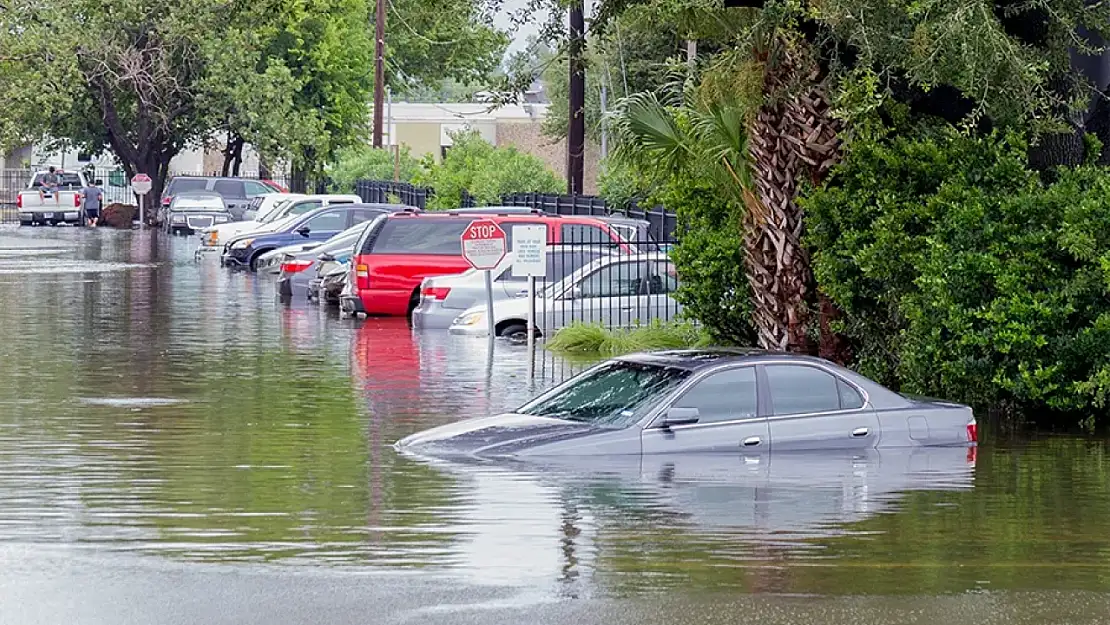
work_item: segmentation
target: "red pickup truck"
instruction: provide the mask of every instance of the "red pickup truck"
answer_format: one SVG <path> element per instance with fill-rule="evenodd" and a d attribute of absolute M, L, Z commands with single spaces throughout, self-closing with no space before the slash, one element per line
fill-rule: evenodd
<path fill-rule="evenodd" d="M 468 214 L 447 212 L 443 213 L 399 213 L 390 215 L 365 233 L 356 245 L 349 279 L 354 288 L 343 294 L 340 303 L 344 313 L 374 316 L 410 316 L 419 301 L 419 289 L 424 278 L 461 273 L 470 268 L 462 253 L 461 235 L 467 226 L 477 218 L 493 220 L 503 227 L 509 239 L 506 243 L 511 247 L 511 225 L 546 225 L 550 244 L 570 241 L 598 246 L 611 245 L 616 249 L 632 250 L 619 227 L 597 217 L 551 215 L 543 213 L 516 212 L 501 214 Z"/>

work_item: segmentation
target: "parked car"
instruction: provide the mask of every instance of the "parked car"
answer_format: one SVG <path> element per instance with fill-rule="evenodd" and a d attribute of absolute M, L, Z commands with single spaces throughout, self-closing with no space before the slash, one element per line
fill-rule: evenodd
<path fill-rule="evenodd" d="M 600 219 L 591 217 L 547 215 L 543 213 L 463 214 L 449 213 L 401 213 L 392 215 L 374 236 L 364 235 L 357 246 L 352 268 L 353 293 L 345 294 L 341 302 L 346 312 L 373 315 L 410 316 L 419 303 L 420 286 L 424 278 L 461 273 L 471 267 L 462 256 L 461 235 L 473 220 L 480 218 L 495 221 L 507 232 L 507 244 L 511 250 L 512 225 L 546 225 L 549 242 L 601 240 L 591 248 L 631 252 L 633 247 L 626 243 L 619 232 Z"/>
<path fill-rule="evenodd" d="M 609 328 L 634 326 L 654 320 L 669 321 L 681 313 L 682 307 L 671 295 L 679 287 L 675 266 L 665 255 L 655 253 L 638 255 L 615 255 L 599 258 L 541 292 L 536 299 L 536 326 L 534 330 L 537 334 L 552 333 L 572 323 L 599 323 Z M 494 301 L 494 328 L 497 336 L 515 339 L 527 337 L 527 298 L 513 298 Z M 488 336 L 487 307 L 483 302 L 472 307 L 452 321 L 449 331 L 454 334 Z"/>
<path fill-rule="evenodd" d="M 226 210 L 223 198 L 217 194 L 205 192 L 178 193 L 164 212 L 162 222 L 162 227 L 167 234 L 184 234 L 188 235 L 216 224 L 227 223 L 232 219 L 231 214 Z"/>
<path fill-rule="evenodd" d="M 222 197 L 229 212 L 233 215 L 235 220 L 241 220 L 252 198 L 281 190 L 258 180 L 229 177 L 201 176 L 173 176 L 166 185 L 162 195 L 162 207 L 168 207 L 172 201 L 173 197 L 182 193 L 195 192 L 212 192 Z"/>
<path fill-rule="evenodd" d="M 260 259 L 260 266 L 265 266 L 268 270 L 275 267 L 278 274 L 277 285 L 279 295 L 284 298 L 291 298 L 298 292 L 310 296 L 308 288 L 316 273 L 309 270 L 323 262 L 333 262 L 337 259 L 349 259 L 353 252 L 354 244 L 367 228 L 379 218 L 361 222 L 317 245 L 308 246 L 279 248 Z"/>
<path fill-rule="evenodd" d="M 333 261 L 330 268 L 324 271 L 319 284 L 316 297 L 318 303 L 329 306 L 338 306 L 340 297 L 345 287 L 346 277 L 349 272 L 348 266 L 350 262 L 349 258 L 344 261 Z"/>
<path fill-rule="evenodd" d="M 275 199 L 270 210 L 258 215 L 255 221 L 234 222 L 206 230 L 201 239 L 201 251 L 218 251 L 228 240 L 242 234 L 259 231 L 272 231 L 285 225 L 285 221 L 297 216 L 319 208 L 339 204 L 353 204 L 362 202 L 359 196 L 347 194 L 327 195 L 310 195 L 290 194 L 284 199 Z"/>
<path fill-rule="evenodd" d="M 485 280 L 484 271 L 469 269 L 460 274 L 425 278 L 421 285 L 419 302 L 412 314 L 412 327 L 420 329 L 449 329 L 456 318 L 471 307 L 485 303 Z M 536 279 L 536 292 L 541 292 L 548 284 L 557 283 L 587 264 L 610 253 L 600 250 L 573 247 L 568 249 L 548 249 L 546 277 Z M 493 271 L 493 297 L 495 302 L 527 294 L 527 277 L 512 276 L 513 253 L 509 252 Z"/>
<path fill-rule="evenodd" d="M 356 224 L 373 219 L 384 212 L 404 210 L 402 206 L 383 204 L 342 204 L 317 209 L 301 215 L 292 216 L 274 224 L 272 229 L 240 235 L 226 242 L 221 260 L 224 265 L 245 267 L 256 271 L 261 255 L 282 246 L 313 241 L 321 242 Z"/>
<path fill-rule="evenodd" d="M 601 363 L 507 414 L 476 418 L 435 428 L 403 438 L 396 448 L 424 455 L 456 455 L 489 457 L 737 452 L 888 448 L 930 446 L 971 446 L 977 444 L 977 422 L 969 406 L 935 400 L 918 400 L 902 396 L 860 375 L 825 360 L 800 355 L 752 350 L 678 350 L 625 356 Z"/>
<path fill-rule="evenodd" d="M 89 184 L 84 173 L 55 170 L 58 183 L 55 189 L 43 187 L 43 180 L 48 171 L 35 172 L 26 190 L 19 192 L 16 198 L 16 206 L 21 226 L 30 226 L 42 224 L 56 225 L 62 223 L 82 224 L 83 202 L 80 191 Z"/>

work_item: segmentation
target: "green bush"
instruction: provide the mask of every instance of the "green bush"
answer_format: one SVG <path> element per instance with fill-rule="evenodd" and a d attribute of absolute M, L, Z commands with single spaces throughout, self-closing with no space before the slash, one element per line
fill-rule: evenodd
<path fill-rule="evenodd" d="M 599 324 L 575 323 L 558 331 L 546 345 L 549 350 L 570 354 L 618 355 L 633 352 L 706 346 L 712 342 L 709 336 L 701 329 L 689 323 L 665 323 L 655 320 L 649 325 L 631 329 L 608 330 Z"/>
<path fill-rule="evenodd" d="M 701 323 L 716 340 L 727 344 L 752 345 L 756 339 L 752 319 L 750 287 L 744 271 L 741 222 L 742 218 L 741 207 L 718 194 L 711 180 L 675 175 L 657 182 L 655 189 L 643 200 L 649 205 L 661 205 L 676 212 L 678 224 L 677 243 L 671 253 L 680 277 L 680 288 L 674 297 L 684 305 L 684 315 Z"/>
<path fill-rule="evenodd" d="M 1104 414 L 1110 394 L 1110 176 L 1105 169 L 1091 166 L 1057 172 L 1056 181 L 1048 186 L 1027 166 L 1026 143 L 1018 136 L 969 137 L 953 132 L 857 141 L 825 186 L 803 199 L 815 273 L 820 288 L 846 312 L 842 329 L 853 342 L 860 371 L 909 392 L 937 395 L 1012 415 L 1022 414 L 1045 425 L 1072 425 L 1076 416 L 1092 424 L 1092 413 Z"/>
<path fill-rule="evenodd" d="M 335 163 L 328 172 L 332 180 L 332 192 L 349 193 L 355 191 L 355 183 L 360 180 L 394 180 L 395 159 L 392 150 L 378 149 L 363 145 L 358 145 L 341 150 Z M 401 146 L 399 158 L 399 180 L 403 182 L 411 182 L 419 169 L 419 161 L 412 157 L 408 146 Z"/>
<path fill-rule="evenodd" d="M 453 143 L 442 162 L 437 164 L 429 154 L 422 161 L 422 167 L 413 182 L 434 188 L 435 196 L 428 201 L 428 209 L 442 209 L 459 208 L 464 192 L 468 192 L 482 204 L 496 205 L 504 194 L 523 192 L 559 193 L 565 185 L 538 157 L 509 148 L 496 147 L 483 140 L 477 131 L 461 131 L 452 134 Z"/>

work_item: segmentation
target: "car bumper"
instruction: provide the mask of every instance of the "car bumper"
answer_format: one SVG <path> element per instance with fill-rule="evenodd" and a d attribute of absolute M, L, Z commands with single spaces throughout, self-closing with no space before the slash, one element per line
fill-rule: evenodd
<path fill-rule="evenodd" d="M 366 312 L 361 299 L 358 295 L 350 294 L 341 294 L 339 303 L 341 311 L 348 314 L 361 314 L 365 316 Z"/>
<path fill-rule="evenodd" d="M 84 213 L 83 209 L 72 208 L 65 210 L 42 210 L 20 211 L 18 213 L 20 221 L 27 222 L 50 222 L 54 223 L 69 222 L 79 222 Z"/>
<path fill-rule="evenodd" d="M 221 256 L 221 264 L 230 267 L 247 267 L 249 262 L 250 254 L 249 247 L 242 249 L 232 249 L 224 252 Z"/>
<path fill-rule="evenodd" d="M 431 329 L 442 330 L 451 328 L 453 320 L 465 311 L 445 308 L 440 303 L 422 303 L 413 310 L 412 317 L 412 323 L 414 328 L 421 329 Z"/>
<path fill-rule="evenodd" d="M 471 325 L 460 325 L 452 324 L 449 328 L 449 333 L 456 335 L 479 336 L 488 336 L 489 332 L 488 331 L 487 323 L 483 320 L 482 322 Z"/>

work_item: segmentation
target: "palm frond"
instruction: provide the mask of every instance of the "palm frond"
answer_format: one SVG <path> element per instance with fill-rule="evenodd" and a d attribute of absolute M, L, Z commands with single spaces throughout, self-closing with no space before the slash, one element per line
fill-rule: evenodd
<path fill-rule="evenodd" d="M 615 152 L 621 156 L 645 163 L 650 162 L 668 169 L 676 169 L 692 156 L 690 136 L 680 126 L 674 108 L 665 106 L 654 93 L 638 93 L 622 100 L 614 113 L 612 125 L 616 139 Z"/>

